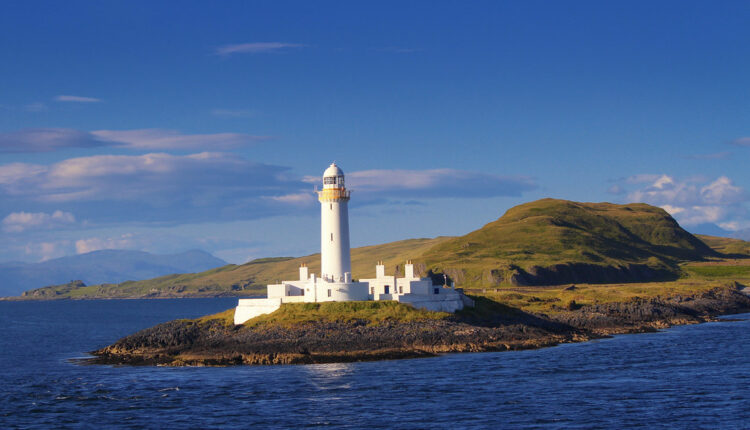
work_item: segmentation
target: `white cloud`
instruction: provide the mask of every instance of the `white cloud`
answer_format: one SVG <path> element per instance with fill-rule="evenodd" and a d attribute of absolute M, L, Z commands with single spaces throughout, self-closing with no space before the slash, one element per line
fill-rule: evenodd
<path fill-rule="evenodd" d="M 663 205 L 662 208 L 678 219 L 681 224 L 691 226 L 707 223 L 718 223 L 728 212 L 726 208 L 718 206 L 703 206 L 679 207 L 668 205 Z"/>
<path fill-rule="evenodd" d="M 76 220 L 74 215 L 69 212 L 65 212 L 58 210 L 50 214 L 42 212 L 30 213 L 32 212 L 15 212 L 8 215 L 2 221 L 3 230 L 7 232 L 21 232 L 33 229 L 45 229 L 58 228 L 67 225 L 75 224 Z"/>
<path fill-rule="evenodd" d="M 689 226 L 707 223 L 715 223 L 721 225 L 730 225 L 735 221 L 747 215 L 747 210 L 743 204 L 748 201 L 748 193 L 740 187 L 735 185 L 728 177 L 724 176 L 719 177 L 712 181 L 697 177 L 684 180 L 679 180 L 671 176 L 664 175 L 639 175 L 629 178 L 625 181 L 631 184 L 649 183 L 644 187 L 631 191 L 628 195 L 628 201 L 649 203 L 661 207 L 674 216 L 681 224 Z"/>
<path fill-rule="evenodd" d="M 39 261 L 44 261 L 55 258 L 61 257 L 67 255 L 71 242 L 63 240 L 64 241 L 48 241 L 27 243 L 23 248 L 23 252 L 34 260 Z"/>
<path fill-rule="evenodd" d="M 621 195 L 626 193 L 626 190 L 621 186 L 616 184 L 607 189 L 607 193 L 615 195 Z"/>
<path fill-rule="evenodd" d="M 742 137 L 735 140 L 731 142 L 736 145 L 745 146 L 750 146 L 750 137 Z"/>
<path fill-rule="evenodd" d="M 725 176 L 721 176 L 713 182 L 701 188 L 701 196 L 702 200 L 708 203 L 719 204 L 732 204 L 744 201 L 747 197 L 743 189 L 733 185 L 730 179 Z"/>
<path fill-rule="evenodd" d="M 70 148 L 81 148 L 113 146 L 137 150 L 183 150 L 187 151 L 204 150 L 224 150 L 248 146 L 271 138 L 267 136 L 258 136 L 238 133 L 184 134 L 174 130 L 154 129 L 112 130 L 98 130 L 89 132 L 63 128 L 38 128 L 36 129 L 25 129 L 8 133 L 0 133 L 0 152 L 27 153 L 48 152 Z"/>
<path fill-rule="evenodd" d="M 232 44 L 218 47 L 215 52 L 220 55 L 228 55 L 238 53 L 249 53 L 253 54 L 258 53 L 263 53 L 276 52 L 290 48 L 301 48 L 307 45 L 293 43 L 271 42 L 256 42 L 254 43 Z"/>
<path fill-rule="evenodd" d="M 713 205 L 727 206 L 745 201 L 747 196 L 743 189 L 734 185 L 730 179 L 725 176 L 721 176 L 712 182 L 704 185 L 691 181 L 678 181 L 667 175 L 661 175 L 645 188 L 631 192 L 628 197 L 632 201 L 640 201 L 657 205 L 674 204 L 679 206 L 690 205 L 696 206 Z"/>
<path fill-rule="evenodd" d="M 35 177 L 46 172 L 47 167 L 42 165 L 29 164 L 25 163 L 11 163 L 4 165 L 0 165 L 0 186 L 12 187 L 13 186 Z"/>
<path fill-rule="evenodd" d="M 660 207 L 674 216 L 681 213 L 685 212 L 685 208 L 674 206 L 667 204 L 665 204 Z"/>
<path fill-rule="evenodd" d="M 0 209 L 22 206 L 47 209 L 52 205 L 56 209 L 87 213 L 91 222 L 126 220 L 148 222 L 160 221 L 175 222 L 260 218 L 277 214 L 293 197 L 282 197 L 298 193 L 311 187 L 297 179 L 288 176 L 286 167 L 256 163 L 229 153 L 205 152 L 187 155 L 175 155 L 163 153 L 150 153 L 142 155 L 102 155 L 67 159 L 50 165 L 16 163 L 0 166 Z"/>
<path fill-rule="evenodd" d="M 320 185 L 321 177 L 301 178 L 289 172 L 289 168 L 252 162 L 232 153 L 202 152 L 185 155 L 150 153 L 139 155 L 100 155 L 66 159 L 49 165 L 22 163 L 0 165 L 0 211 L 12 212 L 14 208 L 23 207 L 29 212 L 51 213 L 55 210 L 87 214 L 87 222 L 93 224 L 130 222 L 178 224 L 192 222 L 256 219 L 288 213 L 291 205 L 301 211 L 313 207 L 316 198 L 312 191 L 313 184 Z M 452 169 L 426 170 L 372 170 L 353 172 L 347 175 L 348 186 L 355 194 L 356 204 L 390 203 L 395 204 L 417 200 L 441 198 L 478 198 L 520 195 L 537 187 L 533 180 L 523 177 L 511 177 Z"/>
<path fill-rule="evenodd" d="M 267 198 L 277 202 L 288 204 L 297 205 L 308 205 L 312 203 L 316 202 L 316 198 L 312 193 L 308 192 L 309 193 L 295 193 L 278 196 L 272 196 Z"/>
<path fill-rule="evenodd" d="M 256 136 L 237 133 L 191 134 L 182 134 L 173 130 L 151 129 L 138 129 L 134 130 L 102 130 L 92 131 L 91 134 L 101 141 L 112 142 L 118 146 L 126 147 L 130 149 L 149 150 L 224 150 L 242 147 L 270 138 L 266 136 Z"/>
<path fill-rule="evenodd" d="M 102 101 L 98 98 L 68 95 L 59 95 L 55 97 L 55 101 L 64 102 L 68 102 L 89 103 L 94 103 Z"/>
<path fill-rule="evenodd" d="M 733 231 L 743 231 L 750 232 L 750 220 L 736 220 L 734 221 L 722 222 L 717 225 L 726 230 Z"/>
<path fill-rule="evenodd" d="M 104 249 L 128 249 L 133 248 L 136 244 L 133 235 L 128 233 L 115 238 L 103 238 L 95 237 L 77 240 L 75 243 L 76 253 L 81 254 L 87 253 Z"/>
<path fill-rule="evenodd" d="M 634 175 L 627 178 L 626 182 L 630 184 L 646 183 L 655 181 L 665 175 L 649 174 L 637 174 L 639 175 Z"/>
<path fill-rule="evenodd" d="M 67 159 L 48 167 L 32 181 L 27 181 L 27 185 L 36 185 L 37 201 L 123 200 L 134 200 L 149 196 L 162 195 L 167 198 L 173 191 L 183 195 L 171 197 L 188 197 L 192 194 L 200 194 L 207 189 L 219 193 L 223 190 L 233 190 L 237 188 L 251 189 L 272 188 L 277 179 L 272 174 L 280 169 L 247 161 L 230 154 L 206 152 L 181 156 L 162 153 L 151 153 L 137 156 L 117 155 L 104 155 Z M 245 184 L 232 183 L 233 179 L 249 181 Z M 257 178 L 266 171 L 270 176 Z M 3 170 L 0 165 L 0 178 Z M 29 188 L 23 191 L 28 194 Z"/>
<path fill-rule="evenodd" d="M 351 189 L 358 195 L 382 198 L 400 197 L 419 198 L 463 198 L 510 196 L 518 196 L 522 193 L 538 187 L 531 178 L 518 176 L 503 176 L 478 172 L 450 169 L 432 169 L 430 170 L 368 170 L 351 172 L 346 175 L 347 187 Z M 304 181 L 315 184 L 320 182 L 320 177 L 306 177 Z"/>
<path fill-rule="evenodd" d="M 72 129 L 58 128 L 40 128 L 36 129 L 24 129 L 19 131 L 7 133 L 0 133 L 0 152 L 26 153 L 45 152 L 49 152 L 61 149 L 77 147 L 93 147 L 109 145 L 110 144 L 98 141 L 88 133 Z"/>

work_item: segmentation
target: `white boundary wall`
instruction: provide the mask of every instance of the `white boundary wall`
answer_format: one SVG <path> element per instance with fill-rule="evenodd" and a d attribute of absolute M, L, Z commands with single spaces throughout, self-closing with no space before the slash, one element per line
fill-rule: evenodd
<path fill-rule="evenodd" d="M 236 325 L 242 324 L 250 319 L 260 315 L 271 313 L 278 309 L 281 306 L 282 302 L 281 298 L 270 298 L 266 299 L 240 299 L 238 305 L 235 310 L 234 321 Z"/>

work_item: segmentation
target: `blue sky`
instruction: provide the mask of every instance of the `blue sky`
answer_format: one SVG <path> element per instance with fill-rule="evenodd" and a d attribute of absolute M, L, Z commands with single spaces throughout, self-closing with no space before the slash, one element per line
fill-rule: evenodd
<path fill-rule="evenodd" d="M 217 2 L 13 2 L 5 3 L 0 18 L 0 229 L 0 260 L 34 261 L 105 248 L 139 249 L 161 253 L 200 248 L 237 263 L 264 256 L 309 254 L 318 250 L 318 204 L 311 193 L 316 179 L 333 159 L 346 171 L 353 193 L 351 221 L 353 247 L 407 238 L 465 234 L 496 218 L 516 204 L 548 196 L 582 201 L 645 202 L 664 207 L 689 230 L 750 237 L 748 161 L 750 157 L 750 2 L 549 2 Z"/>

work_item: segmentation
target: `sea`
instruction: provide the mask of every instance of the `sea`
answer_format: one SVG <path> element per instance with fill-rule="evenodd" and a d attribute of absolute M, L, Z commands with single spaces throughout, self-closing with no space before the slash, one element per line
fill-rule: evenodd
<path fill-rule="evenodd" d="M 675 327 L 655 333 L 629 335 L 535 350 L 511 352 L 450 354 L 429 358 L 341 364 L 180 368 L 89 365 L 76 364 L 75 360 L 126 335 L 161 322 L 218 312 L 233 307 L 237 299 L 173 299 L 22 302 L 0 302 L 0 429 L 30 428 L 138 429 L 353 428 L 382 429 L 609 428 L 635 428 L 734 429 L 750 427 L 750 314 L 734 315 L 719 322 Z"/>

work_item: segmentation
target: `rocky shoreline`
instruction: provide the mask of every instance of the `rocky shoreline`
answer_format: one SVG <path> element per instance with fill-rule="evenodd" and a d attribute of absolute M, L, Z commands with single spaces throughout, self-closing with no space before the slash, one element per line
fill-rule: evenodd
<path fill-rule="evenodd" d="M 385 321 L 375 324 L 363 320 L 343 321 L 317 321 L 291 325 L 277 324 L 261 324 L 253 326 L 234 326 L 221 319 L 177 320 L 157 325 L 121 339 L 109 346 L 92 352 L 93 357 L 82 362 L 89 364 L 195 366 L 253 365 L 330 363 L 434 356 L 445 353 L 518 350 L 546 347 L 568 342 L 579 342 L 616 334 L 647 332 L 675 325 L 698 323 L 713 320 L 715 316 L 735 313 L 750 312 L 750 296 L 744 293 L 741 285 L 735 284 L 692 295 L 681 295 L 586 306 L 550 315 L 533 315 L 492 302 L 494 311 L 460 313 L 450 317 L 407 321 Z"/>

